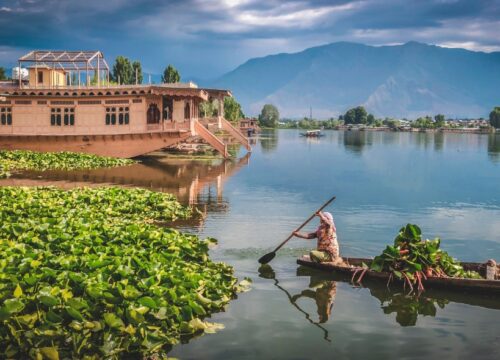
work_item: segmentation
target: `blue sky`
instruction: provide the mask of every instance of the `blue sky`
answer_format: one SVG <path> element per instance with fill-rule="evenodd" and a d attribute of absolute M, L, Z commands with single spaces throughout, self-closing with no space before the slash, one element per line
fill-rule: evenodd
<path fill-rule="evenodd" d="M 351 41 L 374 45 L 400 44 L 411 40 L 451 47 L 458 47 L 487 52 L 500 50 L 500 0 L 414 0 L 358 1 L 316 0 L 279 1 L 233 0 L 0 0 L 0 64 L 11 66 L 19 56 L 33 49 L 100 49 L 111 63 L 118 54 L 141 61 L 146 72 L 160 73 L 167 64 L 172 63 L 187 77 L 214 78 L 232 69 L 250 58 L 281 52 L 296 52 L 309 47 L 337 41 Z"/>

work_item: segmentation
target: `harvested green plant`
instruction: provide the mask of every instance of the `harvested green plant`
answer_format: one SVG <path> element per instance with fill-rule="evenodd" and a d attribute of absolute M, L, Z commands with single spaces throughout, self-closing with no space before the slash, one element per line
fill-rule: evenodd
<path fill-rule="evenodd" d="M 439 277 L 482 278 L 478 273 L 471 271 L 465 271 L 459 262 L 450 256 L 447 252 L 440 249 L 440 239 L 436 238 L 433 240 L 422 240 L 421 231 L 417 225 L 409 224 L 402 227 L 394 241 L 394 246 L 387 246 L 381 255 L 375 257 L 370 266 L 371 270 L 379 272 L 385 271 L 391 273 L 390 281 L 393 276 L 405 282 L 413 292 L 413 285 L 417 285 L 418 292 L 424 291 L 423 280 L 430 276 Z"/>

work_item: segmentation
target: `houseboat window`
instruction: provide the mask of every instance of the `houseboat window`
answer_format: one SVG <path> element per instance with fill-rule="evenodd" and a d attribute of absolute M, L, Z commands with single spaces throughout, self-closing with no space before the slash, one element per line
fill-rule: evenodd
<path fill-rule="evenodd" d="M 1 125 L 12 125 L 12 109 L 9 107 L 2 107 L 0 111 L 1 111 Z"/>
<path fill-rule="evenodd" d="M 121 107 L 117 108 L 113 107 L 111 108 L 107 107 L 106 110 L 105 124 L 108 125 L 117 125 L 129 124 L 129 108 L 127 107 Z"/>
<path fill-rule="evenodd" d="M 43 83 L 43 71 L 38 71 L 38 81 L 39 85 L 41 83 Z"/>
<path fill-rule="evenodd" d="M 75 122 L 74 108 L 52 108 L 51 111 L 51 116 L 50 118 L 51 126 L 62 126 L 64 123 L 64 126 L 73 126 Z"/>

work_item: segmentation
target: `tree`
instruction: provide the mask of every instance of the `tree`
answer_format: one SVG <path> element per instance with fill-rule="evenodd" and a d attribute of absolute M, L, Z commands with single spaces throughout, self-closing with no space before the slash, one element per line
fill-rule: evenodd
<path fill-rule="evenodd" d="M 266 104 L 262 109 L 261 113 L 259 116 L 259 125 L 263 127 L 274 128 L 276 128 L 278 124 L 280 116 L 278 110 L 274 105 L 270 104 Z"/>
<path fill-rule="evenodd" d="M 234 98 L 235 97 L 225 97 L 224 100 L 224 118 L 228 120 L 228 121 L 235 122 L 244 117 L 244 114 L 242 113 L 241 106 Z"/>
<path fill-rule="evenodd" d="M 120 84 L 131 84 L 135 83 L 135 78 L 134 71 L 130 62 L 128 58 L 122 56 L 118 56 L 115 61 L 115 63 L 113 66 L 113 75 L 112 77 L 114 81 Z"/>
<path fill-rule="evenodd" d="M 139 61 L 135 61 L 132 63 L 133 75 L 133 83 L 142 84 L 143 80 L 142 66 L 140 62 Z"/>
<path fill-rule="evenodd" d="M 489 117 L 490 125 L 497 129 L 500 128 L 500 107 L 496 107 L 490 112 Z"/>
<path fill-rule="evenodd" d="M 444 126 L 445 124 L 445 116 L 441 114 L 438 114 L 434 116 L 435 123 L 435 127 L 439 128 Z"/>
<path fill-rule="evenodd" d="M 199 106 L 199 112 L 201 117 L 212 117 L 216 116 L 218 109 L 217 99 L 213 101 L 205 101 L 200 103 Z"/>
<path fill-rule="evenodd" d="M 376 120 L 374 115 L 372 114 L 368 114 L 367 118 L 367 122 L 368 124 L 372 125 L 374 124 Z"/>
<path fill-rule="evenodd" d="M 180 82 L 180 75 L 178 71 L 173 66 L 169 64 L 165 69 L 162 76 L 162 82 L 165 83 L 176 83 Z"/>
<path fill-rule="evenodd" d="M 5 68 L 4 67 L 0 67 L 0 80 L 8 80 L 7 72 Z"/>
<path fill-rule="evenodd" d="M 352 108 L 347 111 L 344 116 L 344 120 L 345 124 L 366 124 L 368 120 L 368 114 L 366 110 L 363 106 L 357 106 L 359 107 Z"/>

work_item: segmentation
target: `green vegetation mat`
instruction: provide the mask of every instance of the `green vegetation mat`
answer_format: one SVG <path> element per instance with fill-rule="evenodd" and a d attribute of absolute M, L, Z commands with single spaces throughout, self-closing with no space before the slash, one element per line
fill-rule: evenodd
<path fill-rule="evenodd" d="M 114 167 L 128 165 L 135 163 L 135 160 L 97 156 L 89 154 L 66 152 L 57 152 L 53 153 L 28 151 L 24 150 L 16 150 L 10 151 L 4 150 L 0 150 L 0 178 L 9 176 L 9 171 L 16 170 L 62 170 L 91 169 L 105 167 Z"/>
<path fill-rule="evenodd" d="M 125 354 L 141 358 L 156 353 L 163 354 L 184 335 L 215 331 L 219 326 L 200 320 L 213 312 L 222 310 L 241 287 L 233 276 L 233 268 L 221 263 L 214 263 L 208 259 L 208 246 L 212 239 L 202 241 L 195 236 L 159 226 L 155 222 L 190 217 L 193 210 L 181 206 L 172 195 L 138 189 L 104 188 L 87 188 L 65 191 L 50 187 L 29 188 L 23 187 L 2 187 L 0 191 L 0 353 L 9 358 L 55 359 L 61 358 L 96 359 L 120 357 Z"/>

